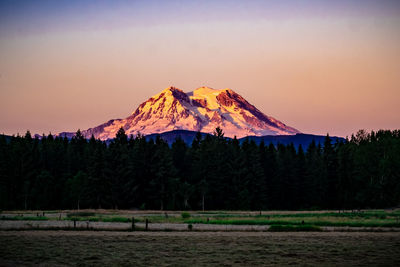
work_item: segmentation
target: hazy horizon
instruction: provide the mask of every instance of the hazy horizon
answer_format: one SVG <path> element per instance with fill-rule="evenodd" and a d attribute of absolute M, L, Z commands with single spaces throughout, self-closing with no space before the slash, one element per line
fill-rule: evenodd
<path fill-rule="evenodd" d="M 231 88 L 264 113 L 306 133 L 348 137 L 360 129 L 372 130 L 400 128 L 400 30 L 400 1 L 295 1 L 121 1 L 45 1 L 0 1 L 0 134 L 24 134 L 28 129 L 33 133 L 46 134 L 94 127 L 111 119 L 128 117 L 141 103 L 170 85 L 187 92 L 205 85 L 216 89 Z"/>

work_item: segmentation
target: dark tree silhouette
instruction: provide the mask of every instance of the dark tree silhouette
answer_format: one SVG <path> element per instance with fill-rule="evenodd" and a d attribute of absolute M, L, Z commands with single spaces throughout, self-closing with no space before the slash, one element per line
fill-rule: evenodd
<path fill-rule="evenodd" d="M 149 209 L 227 209 L 231 210 L 244 209 L 256 210 L 275 209 L 339 209 L 396 207 L 400 205 L 400 131 L 358 132 L 345 142 L 333 143 L 328 134 L 323 144 L 312 143 L 306 148 L 289 145 L 256 144 L 252 141 L 225 138 L 222 129 L 217 128 L 213 135 L 197 134 L 192 144 L 186 144 L 180 137 L 170 146 L 158 136 L 155 140 L 139 135 L 129 138 L 121 127 L 114 140 L 104 142 L 91 137 L 88 141 L 79 129 L 71 139 L 49 135 L 33 139 L 29 131 L 24 136 L 0 137 L 0 210 L 27 209 L 134 208 Z"/>

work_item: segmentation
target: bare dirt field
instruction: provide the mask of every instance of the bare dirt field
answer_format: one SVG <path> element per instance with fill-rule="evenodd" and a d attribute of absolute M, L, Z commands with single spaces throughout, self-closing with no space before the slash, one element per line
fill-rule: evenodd
<path fill-rule="evenodd" d="M 30 230 L 43 229 L 48 229 L 57 230 L 57 228 L 62 229 L 68 228 L 73 229 L 74 225 L 74 221 L 12 221 L 0 220 L 0 230 L 19 230 L 26 229 Z M 193 231 L 265 231 L 269 229 L 269 226 L 265 225 L 217 225 L 197 224 L 191 227 Z M 131 230 L 132 224 L 130 223 L 106 222 L 98 222 L 78 221 L 76 224 L 76 228 L 81 229 L 101 230 L 114 231 L 124 231 Z M 182 223 L 149 223 L 148 228 L 149 231 L 188 231 L 188 224 Z M 145 229 L 145 223 L 137 223 L 134 225 L 138 228 Z M 387 229 L 381 228 L 381 231 L 393 231 L 393 229 Z"/>
<path fill-rule="evenodd" d="M 47 230 L 63 230 L 67 229 L 74 230 L 74 221 L 14 221 L 0 220 L 0 230 L 36 230 L 40 229 Z M 267 231 L 271 227 L 268 225 L 225 225 L 203 224 L 194 224 L 191 229 L 194 231 L 260 231 Z M 131 223 L 103 222 L 77 221 L 75 225 L 78 230 L 83 230 L 87 229 L 101 231 L 129 231 L 133 228 Z M 337 227 L 328 226 L 319 228 L 323 231 L 332 232 L 347 232 L 351 231 L 358 232 L 400 232 L 400 228 L 386 227 Z M 188 231 L 188 224 L 184 223 L 148 223 L 148 231 Z M 137 229 L 145 229 L 145 223 L 136 223 L 135 225 Z"/>
<path fill-rule="evenodd" d="M 322 265 L 326 266 L 341 265 L 363 266 L 367 265 L 382 266 L 400 266 L 400 233 L 332 232 L 317 232 L 281 233 L 259 232 L 113 232 L 91 231 L 0 231 L 0 266 L 26 265 L 31 266 L 39 265 L 44 266 L 66 265 L 81 266 L 95 265 L 112 266 L 186 266 L 190 265 L 201 266 L 234 265 L 243 266 L 266 265 Z"/>

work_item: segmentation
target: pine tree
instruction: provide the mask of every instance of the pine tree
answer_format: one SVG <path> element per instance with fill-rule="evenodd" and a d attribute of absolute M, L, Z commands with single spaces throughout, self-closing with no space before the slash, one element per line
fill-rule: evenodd
<path fill-rule="evenodd" d="M 11 183 L 10 174 L 10 165 L 12 165 L 13 164 L 8 164 L 6 163 L 11 163 L 8 158 L 10 154 L 11 153 L 9 143 L 8 145 L 4 135 L 0 135 L 0 210 L 11 209 L 13 205 L 12 203 L 11 205 L 10 187 Z"/>
<path fill-rule="evenodd" d="M 336 201 L 337 193 L 337 185 L 338 187 L 336 169 L 337 171 L 337 157 L 335 148 L 332 146 L 330 137 L 327 135 L 324 142 L 323 153 L 323 159 L 325 167 L 326 183 L 326 194 L 324 200 L 325 204 L 327 208 L 333 208 L 337 207 L 337 199 Z"/>
<path fill-rule="evenodd" d="M 306 203 L 306 160 L 305 155 L 303 149 L 301 145 L 299 145 L 297 155 L 297 159 L 296 164 L 297 162 L 296 170 L 297 196 L 295 208 L 297 209 L 301 209 L 306 208 L 305 201 Z"/>
<path fill-rule="evenodd" d="M 152 170 L 152 180 L 150 185 L 153 189 L 152 191 L 154 199 L 159 203 L 160 210 L 164 210 L 166 207 L 166 203 L 169 196 L 175 199 L 176 197 L 176 192 L 169 190 L 169 185 L 173 184 L 176 177 L 175 170 L 173 164 L 172 157 L 168 145 L 164 140 L 157 136 L 156 139 L 154 156 L 152 160 L 153 167 Z M 175 203 L 172 204 L 174 207 Z"/>
<path fill-rule="evenodd" d="M 79 171 L 76 175 L 67 180 L 66 187 L 68 188 L 69 196 L 71 203 L 73 208 L 77 208 L 79 210 L 81 206 L 81 203 L 85 195 L 85 191 L 87 190 L 88 182 L 88 177 L 86 173 L 82 171 Z"/>
<path fill-rule="evenodd" d="M 306 207 L 311 208 L 321 208 L 323 205 L 323 199 L 325 194 L 324 171 L 324 167 L 322 158 L 321 153 L 321 149 L 319 145 L 317 146 L 314 139 L 310 144 L 307 150 L 306 157 L 306 169 L 305 188 L 305 192 L 306 198 L 305 202 Z"/>

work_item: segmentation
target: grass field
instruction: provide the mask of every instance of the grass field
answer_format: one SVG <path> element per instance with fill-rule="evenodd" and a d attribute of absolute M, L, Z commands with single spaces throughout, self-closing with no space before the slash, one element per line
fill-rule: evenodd
<path fill-rule="evenodd" d="M 235 232 L 102 232 L 83 231 L 79 232 L 67 231 L 26 231 L 20 232 L 0 231 L 0 266 L 31 265 L 38 264 L 48 266 L 62 265 L 85 266 L 101 265 L 106 266 L 187 266 L 191 265 L 204 266 L 238 265 L 242 266 L 269 265 L 322 265 L 326 266 L 341 265 L 363 266 L 367 265 L 382 266 L 400 266 L 400 233 L 334 233 L 312 232 L 303 233 Z"/>
<path fill-rule="evenodd" d="M 399 226 L 400 212 L 396 210 L 369 210 L 353 212 L 323 211 L 265 211 L 261 212 L 239 211 L 212 211 L 208 212 L 96 210 L 85 210 L 81 211 L 3 211 L 0 215 L 0 266 L 30 265 L 59 266 L 67 265 L 80 266 L 107 265 L 116 266 L 183 266 L 194 265 L 207 266 L 236 265 L 243 266 L 266 265 L 342 265 L 363 266 L 367 265 L 392 266 L 400 266 L 400 235 Z M 5 225 L 32 225 L 18 231 L 6 230 Z M 87 231 L 86 225 L 93 227 L 97 224 L 102 224 L 105 230 Z M 170 231 L 156 230 L 156 224 L 170 227 Z M 136 232 L 129 231 L 133 219 L 137 224 Z M 143 231 L 146 219 L 150 222 L 150 231 Z M 330 226 L 339 227 L 335 232 L 328 232 Z M 382 232 L 380 227 L 387 227 L 391 232 Z M 353 226 L 356 232 L 340 232 L 349 230 Z M 64 228 L 54 228 L 49 225 L 60 225 Z M 78 228 L 71 227 L 75 220 Z M 192 224 L 193 232 L 188 228 Z M 43 225 L 35 228 L 34 225 Z"/>
<path fill-rule="evenodd" d="M 144 222 L 147 220 L 151 223 L 165 223 L 174 224 L 181 223 L 194 224 L 235 225 L 271 225 L 291 226 L 306 225 L 318 227 L 328 226 L 339 227 L 395 227 L 400 228 L 400 210 L 394 210 L 389 211 L 381 210 L 368 210 L 356 212 L 346 211 L 347 212 L 329 211 L 306 211 L 302 212 L 274 211 L 263 212 L 229 211 L 192 212 L 154 211 L 136 211 L 102 210 L 88 210 L 84 211 L 53 211 L 39 212 L 3 212 L 0 216 L 0 220 L 27 220 L 32 221 L 55 220 L 102 222 L 115 222 L 130 223 L 133 219 L 137 222 Z"/>

